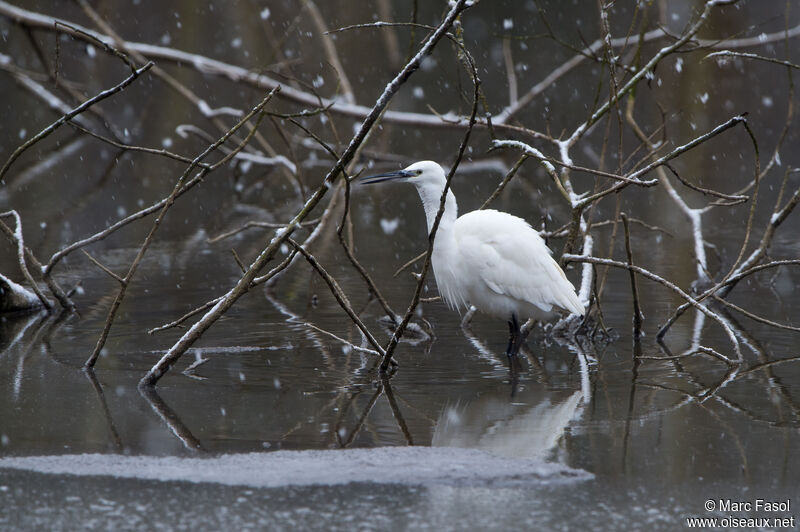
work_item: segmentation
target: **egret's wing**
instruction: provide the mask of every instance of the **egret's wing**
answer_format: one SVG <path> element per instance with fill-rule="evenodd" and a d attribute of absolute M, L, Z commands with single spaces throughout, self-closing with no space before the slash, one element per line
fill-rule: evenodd
<path fill-rule="evenodd" d="M 582 316 L 584 311 L 572 285 L 552 257 L 549 249 L 539 235 L 523 219 L 493 210 L 483 210 L 465 214 L 456 221 L 456 229 L 459 251 L 467 269 L 477 272 L 474 282 L 483 282 L 493 292 L 527 302 L 547 312 L 555 305 Z"/>

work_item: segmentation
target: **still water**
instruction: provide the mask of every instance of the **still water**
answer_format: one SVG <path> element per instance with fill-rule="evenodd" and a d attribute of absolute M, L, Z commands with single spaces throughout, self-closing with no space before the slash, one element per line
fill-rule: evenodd
<path fill-rule="evenodd" d="M 94 372 L 82 370 L 104 323 L 118 285 L 80 253 L 71 254 L 55 272 L 64 287 L 76 286 L 77 313 L 33 313 L 0 318 L 0 529 L 141 529 L 683 529 L 689 517 L 793 517 L 800 502 L 800 375 L 798 333 L 731 316 L 746 362 L 735 370 L 709 356 L 656 361 L 700 343 L 730 354 L 730 343 L 717 325 L 690 312 L 677 322 L 660 347 L 654 334 L 680 301 L 659 285 L 640 280 L 645 321 L 642 341 L 633 342 L 628 273 L 609 270 L 600 302 L 610 337 L 570 342 L 537 327 L 521 354 L 518 375 L 512 378 L 505 355 L 506 324 L 477 314 L 468 326 L 439 300 L 423 302 L 415 320 L 426 332 L 405 338 L 397 352 L 398 370 L 389 381 L 379 377 L 374 356 L 351 346 L 366 346 L 318 275 L 299 259 L 271 287 L 254 289 L 204 335 L 150 393 L 137 390 L 137 382 L 184 330 L 147 333 L 228 290 L 242 275 L 230 249 L 249 264 L 275 231 L 255 227 L 216 242 L 212 238 L 252 220 L 282 223 L 295 214 L 306 191 L 278 168 L 221 168 L 176 205 L 137 273 Z M 19 210 L 27 244 L 41 259 L 166 195 L 185 165 L 165 158 L 120 152 L 105 143 L 61 131 L 26 154 L 0 186 L 0 211 Z M 333 96 L 337 84 L 304 12 L 292 2 L 213 2 L 141 7 L 107 5 L 103 15 L 129 40 L 162 44 L 254 68 L 263 67 Z M 773 151 L 787 115 L 786 72 L 758 62 L 718 69 L 698 68 L 689 53 L 684 61 L 666 59 L 648 97 L 678 111 L 667 128 L 677 144 L 745 110 L 764 154 Z M 355 253 L 396 313 L 406 309 L 415 285 L 409 272 L 393 273 L 424 248 L 424 216 L 414 189 L 400 185 L 352 191 L 350 213 Z M 528 87 L 574 54 L 547 39 L 533 2 L 482 2 L 463 20 L 489 99 L 502 108 L 509 92 L 500 35 L 511 33 L 519 87 Z M 620 208 L 660 230 L 633 225 L 632 239 L 638 262 L 689 290 L 695 272 L 690 226 L 659 187 L 625 191 Z M 194 155 L 204 142 L 175 132 L 180 123 L 212 127 L 196 110 L 154 78 L 146 78 L 104 109 L 126 141 Z M 405 53 L 406 35 L 378 40 L 372 32 L 342 34 L 336 42 L 357 102 L 370 106 Z M 463 131 L 385 124 L 371 140 L 359 163 L 394 169 L 424 157 L 450 164 Z M 588 65 L 546 93 L 518 118 L 522 124 L 555 133 L 584 119 L 602 69 Z M 545 174 L 531 160 L 493 205 L 551 230 L 569 221 L 569 210 Z M 469 102 L 456 102 L 459 83 L 470 83 L 450 61 L 452 51 L 438 52 L 397 97 L 395 110 L 465 112 Z M 677 160 L 687 175 L 705 175 L 704 187 L 732 191 L 752 176 L 752 147 L 744 134 L 716 138 L 706 151 Z M 800 278 L 797 269 L 784 268 L 740 282 L 730 300 L 761 316 L 796 326 L 800 305 L 793 297 Z M 453 186 L 462 213 L 480 206 L 511 167 L 518 154 L 490 152 L 486 131 L 478 131 Z M 381 311 L 338 243 L 336 221 L 323 226 L 310 248 L 347 294 L 369 328 L 386 341 Z M 6 118 L 0 128 L 0 159 L 56 117 L 3 71 L 0 80 Z M 739 251 L 748 204 L 705 216 L 711 273 L 724 272 Z M 261 126 L 271 145 L 298 161 L 301 186 L 313 189 L 330 166 L 327 154 L 277 118 L 283 133 Z M 64 77 L 79 80 L 87 95 L 119 82 L 119 75 L 84 45 L 63 41 Z M 704 38 L 781 31 L 785 5 L 765 13 L 746 3 L 715 18 Z M 114 272 L 126 271 L 150 225 L 142 221 L 88 248 L 93 257 Z M 264 93 L 170 66 L 213 106 L 249 106 Z M 543 3 L 561 35 L 581 47 L 575 24 L 590 42 L 599 36 L 596 3 L 567 5 Z M 378 2 L 366 8 L 318 5 L 330 28 L 379 19 L 408 20 L 411 2 Z M 23 30 L 2 16 L 2 51 L 30 70 L 40 68 Z M 781 227 L 769 253 L 776 258 L 798 257 L 796 214 Z M 784 166 L 767 177 L 755 220 L 759 239 L 777 194 Z M 335 129 L 318 117 L 305 123 L 341 149 L 354 123 L 338 116 Z M 21 6 L 89 25 L 77 6 L 35 0 Z M 625 257 L 619 236 L 611 245 L 611 226 L 596 228 L 596 255 Z M 693 12 L 692 2 L 667 2 L 666 20 L 679 32 Z M 580 164 L 599 166 L 602 131 L 581 144 Z M 613 34 L 625 34 L 633 9 L 625 3 L 612 10 Z M 0 247 L 0 272 L 20 281 L 12 248 Z M 420 20 L 436 24 L 442 6 L 420 5 Z M 774 512 L 755 508 L 757 500 L 790 502 Z M 614 200 L 597 208 L 597 221 L 614 215 Z M 781 165 L 800 165 L 797 153 L 786 148 Z M 784 58 L 782 44 L 754 50 Z M 787 147 L 799 141 L 795 120 L 788 132 Z M 45 50 L 52 50 L 52 34 L 38 30 Z M 574 178 L 578 190 L 591 189 L 589 177 Z M 747 511 L 731 511 L 730 501 L 752 504 Z M 436 296 L 435 281 L 429 278 L 423 297 Z M 558 255 L 565 239 L 553 237 L 548 243 Z M 566 272 L 576 285 L 581 271 L 572 265 Z M 302 109 L 285 102 L 276 107 L 284 113 Z M 790 9 L 788 26 L 797 25 L 798 11 Z"/>

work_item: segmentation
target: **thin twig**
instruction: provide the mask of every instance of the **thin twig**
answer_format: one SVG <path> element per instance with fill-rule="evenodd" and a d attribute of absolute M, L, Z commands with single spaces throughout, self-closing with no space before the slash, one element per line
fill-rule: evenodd
<path fill-rule="evenodd" d="M 141 75 L 153 66 L 153 62 L 149 62 L 142 67 L 136 70 L 119 84 L 109 89 L 103 91 L 94 96 L 67 113 L 34 136 L 17 148 L 11 155 L 0 170 L 0 181 L 3 178 L 13 163 L 23 153 L 32 146 L 52 133 L 62 125 L 97 103 L 123 90 Z"/>
<path fill-rule="evenodd" d="M 482 210 L 486 208 L 499 196 L 521 167 L 529 155 L 527 153 L 523 153 L 506 175 L 489 197 L 484 202 L 478 210 Z"/>
<path fill-rule="evenodd" d="M 101 263 L 85 250 L 81 250 L 88 259 L 99 268 L 108 275 L 121 284 L 125 283 L 124 279 L 119 276 Z"/>
<path fill-rule="evenodd" d="M 355 256 L 350 244 L 348 244 L 343 234 L 343 230 L 349 219 L 350 205 L 350 180 L 346 180 L 344 193 L 345 197 L 345 201 L 344 210 L 341 221 L 337 230 L 337 237 L 349 260 L 365 282 L 371 295 L 377 299 L 387 316 L 391 319 L 393 324 L 398 324 L 399 318 L 390 306 L 388 302 L 384 297 L 371 277 Z"/>
<path fill-rule="evenodd" d="M 381 357 L 385 356 L 385 351 L 378 341 L 377 341 L 352 308 L 348 299 L 336 281 L 319 263 L 314 256 L 305 249 L 298 243 L 289 237 L 287 240 L 297 251 L 301 253 L 327 284 L 331 292 L 339 304 L 346 313 Z"/>
<path fill-rule="evenodd" d="M 779 323 L 759 316 L 740 307 L 716 295 L 712 295 L 712 298 L 716 301 L 734 310 L 755 321 L 777 328 L 794 332 L 800 332 L 800 327 L 796 327 Z"/>
<path fill-rule="evenodd" d="M 185 314 L 176 320 L 158 327 L 147 330 L 147 334 L 151 334 L 175 327 L 180 327 L 182 323 L 193 316 L 198 314 L 211 308 L 222 300 L 222 296 L 209 301 Z M 291 263 L 297 252 L 296 250 L 292 250 L 285 259 L 266 274 L 255 278 L 251 284 L 251 288 L 257 286 L 266 282 L 285 269 Z"/>
<path fill-rule="evenodd" d="M 633 333 L 634 339 L 638 339 L 641 334 L 641 327 L 644 316 L 640 307 L 639 296 L 636 278 L 633 270 L 628 270 L 630 278 L 633 303 Z M 633 265 L 633 258 L 630 237 L 629 220 L 625 213 L 620 214 L 623 223 L 625 236 L 625 245 L 628 264 Z"/>
<path fill-rule="evenodd" d="M 727 50 L 716 51 L 705 56 L 701 61 L 714 57 L 739 57 L 769 62 L 785 66 L 795 69 L 800 69 L 800 65 L 784 60 L 757 55 L 757 54 L 741 52 L 735 52 Z"/>

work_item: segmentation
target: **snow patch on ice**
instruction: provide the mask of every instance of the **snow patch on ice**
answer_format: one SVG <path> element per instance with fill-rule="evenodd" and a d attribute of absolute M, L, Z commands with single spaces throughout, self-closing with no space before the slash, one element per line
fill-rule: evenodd
<path fill-rule="evenodd" d="M 162 481 L 179 481 L 265 488 L 270 487 L 324 485 L 340 485 L 356 482 L 411 485 L 513 485 L 560 481 L 574 481 L 592 478 L 591 474 L 559 464 L 535 460 L 502 458 L 480 450 L 445 447 L 381 447 L 366 449 L 284 451 L 224 455 L 208 458 L 135 456 L 95 454 L 13 457 L 0 458 L 0 467 L 50 474 L 128 478 Z"/>

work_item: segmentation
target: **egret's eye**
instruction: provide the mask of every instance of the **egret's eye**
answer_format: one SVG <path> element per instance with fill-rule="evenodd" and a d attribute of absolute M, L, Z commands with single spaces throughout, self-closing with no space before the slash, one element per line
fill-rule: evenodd
<path fill-rule="evenodd" d="M 421 170 L 417 170 L 415 171 L 416 175 L 421 175 L 423 171 Z"/>

